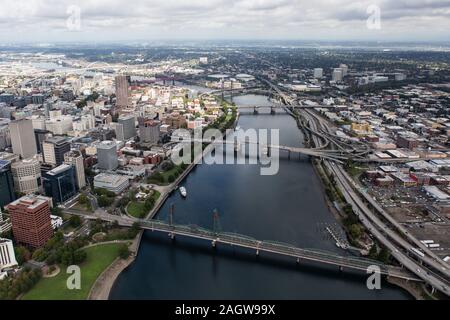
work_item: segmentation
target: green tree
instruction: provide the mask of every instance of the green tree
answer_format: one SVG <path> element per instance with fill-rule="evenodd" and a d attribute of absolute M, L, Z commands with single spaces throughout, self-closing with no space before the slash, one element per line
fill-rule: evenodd
<path fill-rule="evenodd" d="M 126 259 L 130 256 L 130 252 L 127 245 L 126 244 L 122 244 L 119 248 L 119 255 L 121 259 Z"/>

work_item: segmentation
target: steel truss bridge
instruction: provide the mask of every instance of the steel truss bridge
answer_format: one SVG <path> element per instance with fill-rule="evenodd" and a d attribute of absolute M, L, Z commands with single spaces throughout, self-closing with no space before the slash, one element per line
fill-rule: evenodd
<path fill-rule="evenodd" d="M 210 230 L 194 225 L 180 225 L 168 223 L 157 220 L 139 220 L 140 227 L 149 231 L 167 233 L 172 239 L 176 236 L 182 236 L 210 241 L 214 248 L 219 244 L 223 244 L 255 250 L 257 256 L 261 252 L 265 252 L 294 258 L 299 263 L 304 260 L 339 267 L 340 270 L 346 269 L 355 270 L 366 272 L 370 267 L 377 266 L 382 274 L 391 277 L 414 281 L 422 281 L 403 268 L 382 264 L 378 261 L 362 258 L 350 256 L 341 256 L 337 254 L 316 249 L 302 249 L 290 244 L 280 242 L 268 241 L 260 241 L 247 236 L 234 233 L 220 232 Z M 119 224 L 131 226 L 133 221 Z"/>

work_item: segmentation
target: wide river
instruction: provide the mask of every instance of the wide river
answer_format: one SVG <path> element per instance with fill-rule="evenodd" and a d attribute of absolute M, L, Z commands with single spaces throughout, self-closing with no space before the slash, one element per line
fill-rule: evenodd
<path fill-rule="evenodd" d="M 384 282 L 381 290 L 371 291 L 367 289 L 365 275 L 347 271 L 341 272 L 337 268 L 303 262 L 297 265 L 295 259 L 276 256 L 263 253 L 257 257 L 254 251 L 220 245 L 214 250 L 209 242 L 178 237 L 173 241 L 165 234 L 148 232 L 144 234 L 138 256 L 134 263 L 119 276 L 110 295 L 110 299 L 410 299 L 409 294 Z M 310 162 L 306 158 L 288 160 L 286 155 L 281 154 L 279 174 L 261 177 L 259 165 L 209 165 L 199 164 L 182 183 L 189 194 L 185 200 L 175 191 L 162 207 L 156 218 L 162 220 L 167 220 L 170 205 L 174 204 L 174 222 L 182 224 L 194 224 L 213 230 L 213 211 L 217 208 L 221 230 L 243 234 L 261 240 L 270 240 L 288 243 L 304 248 L 314 248 L 344 254 L 349 254 L 337 247 L 325 230 L 327 225 L 339 230 L 334 217 L 327 208 L 320 182 Z M 241 115 L 238 125 L 244 129 L 280 129 L 280 145 L 301 146 L 303 138 L 295 122 L 289 115 L 282 113 L 275 115 L 261 114 Z M 265 96 L 246 95 L 234 98 L 237 105 L 271 105 Z"/>

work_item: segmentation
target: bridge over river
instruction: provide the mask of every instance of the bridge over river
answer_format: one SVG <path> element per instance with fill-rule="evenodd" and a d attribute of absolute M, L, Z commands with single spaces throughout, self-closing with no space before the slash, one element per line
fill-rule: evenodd
<path fill-rule="evenodd" d="M 210 241 L 214 248 L 219 244 L 223 244 L 255 250 L 257 256 L 261 252 L 265 252 L 295 258 L 298 264 L 302 261 L 307 261 L 339 267 L 340 270 L 346 269 L 355 270 L 366 272 L 370 266 L 379 266 L 381 274 L 391 277 L 413 281 L 420 281 L 422 280 L 410 273 L 405 269 L 399 267 L 383 264 L 378 261 L 352 256 L 341 256 L 337 254 L 317 249 L 303 249 L 290 244 L 266 240 L 262 241 L 251 237 L 239 234 L 226 232 L 209 230 L 195 225 L 179 225 L 157 220 L 146 220 L 120 217 L 104 213 L 100 215 L 86 215 L 71 209 L 65 211 L 72 214 L 81 215 L 89 219 L 99 219 L 110 222 L 117 221 L 119 225 L 129 227 L 138 221 L 140 228 L 147 230 L 166 233 L 172 238 L 179 236 L 194 238 Z"/>

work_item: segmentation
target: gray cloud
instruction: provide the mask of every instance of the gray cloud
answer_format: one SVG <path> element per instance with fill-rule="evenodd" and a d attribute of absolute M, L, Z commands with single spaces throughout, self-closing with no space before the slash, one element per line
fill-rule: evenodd
<path fill-rule="evenodd" d="M 360 1 L 344 0 L 168 0 L 150 0 L 144 1 L 114 0 L 0 0 L 0 41 L 35 41 L 124 40 L 163 38 L 254 38 L 307 39 L 374 39 L 409 40 L 414 35 L 414 40 L 447 40 L 450 27 L 450 0 L 364 0 Z M 382 26 L 381 30 L 370 30 L 365 26 L 368 18 L 367 7 L 372 4 L 380 6 Z M 77 5 L 81 11 L 81 30 L 74 32 L 67 29 L 66 24 L 69 15 L 66 11 L 70 5 Z"/>

